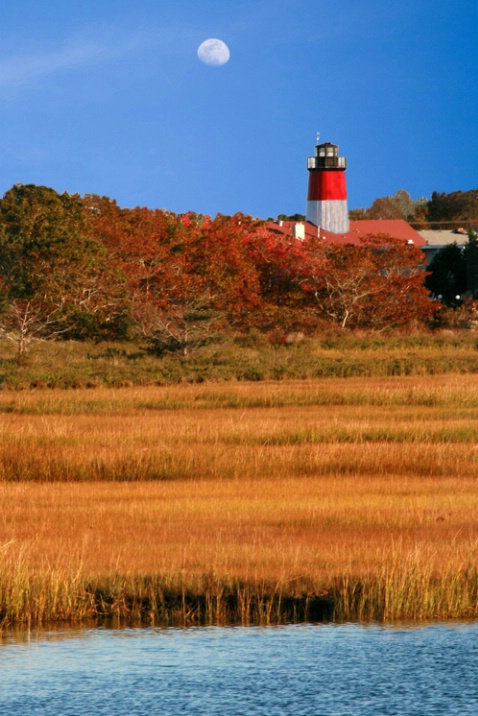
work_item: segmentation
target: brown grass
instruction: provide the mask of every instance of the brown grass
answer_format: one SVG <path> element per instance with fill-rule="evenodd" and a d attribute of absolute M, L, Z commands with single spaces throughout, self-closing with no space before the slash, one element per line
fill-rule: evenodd
<path fill-rule="evenodd" d="M 0 395 L 1 426 L 0 487 L 0 622 L 7 624 L 108 617 L 166 623 L 265 622 L 307 618 L 390 619 L 470 618 L 478 616 L 478 510 L 477 455 L 478 376 L 463 376 L 444 379 L 333 380 L 313 383 L 236 384 L 182 387 Z"/>

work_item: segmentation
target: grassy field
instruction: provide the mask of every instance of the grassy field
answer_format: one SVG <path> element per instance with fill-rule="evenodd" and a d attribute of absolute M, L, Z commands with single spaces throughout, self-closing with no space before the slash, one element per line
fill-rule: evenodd
<path fill-rule="evenodd" d="M 110 620 L 160 624 L 265 623 L 307 619 L 370 620 L 477 618 L 478 612 L 478 375 L 462 375 L 210 384 L 87 390 L 0 392 L 0 623 L 5 626 L 59 621 Z"/>
<path fill-rule="evenodd" d="M 70 341 L 47 342 L 43 341 L 32 343 L 26 364 L 18 365 L 14 343 L 0 340 L 0 389 L 16 390 L 45 387 L 56 388 L 74 388 L 121 387 L 136 385 L 172 385 L 180 383 L 277 380 L 312 380 L 330 377 L 382 377 L 416 375 L 461 374 L 478 373 L 478 344 L 475 331 L 447 331 L 442 333 L 399 336 L 345 334 L 309 339 L 293 345 L 271 345 L 265 336 L 257 333 L 239 337 L 224 337 L 194 350 L 187 360 L 180 354 L 154 355 L 146 346 L 134 343 L 85 343 Z"/>

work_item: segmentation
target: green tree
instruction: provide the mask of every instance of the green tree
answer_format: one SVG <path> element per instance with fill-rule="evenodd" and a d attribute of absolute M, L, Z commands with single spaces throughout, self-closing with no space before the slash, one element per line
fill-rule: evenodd
<path fill-rule="evenodd" d="M 363 220 L 367 219 L 367 213 L 365 209 L 361 208 L 356 208 L 358 209 L 353 209 L 349 211 L 349 217 L 350 221 L 356 221 Z"/>
<path fill-rule="evenodd" d="M 478 189 L 465 192 L 457 191 L 449 194 L 436 192 L 433 192 L 431 199 L 427 205 L 427 213 L 428 219 L 432 228 L 442 229 L 446 227 L 451 228 L 456 228 L 460 226 L 464 228 L 476 228 L 478 221 Z"/>
<path fill-rule="evenodd" d="M 467 289 L 467 263 L 464 251 L 455 242 L 444 247 L 437 252 L 432 259 L 428 267 L 429 272 L 426 278 L 426 286 L 433 296 L 440 299 L 443 303 L 449 305 L 455 305 L 457 301 L 457 296 L 463 296 Z"/>
<path fill-rule="evenodd" d="M 117 275 L 113 275 L 107 266 L 105 252 L 91 237 L 89 222 L 79 197 L 65 193 L 61 195 L 47 187 L 28 185 L 16 185 L 6 193 L 0 201 L 0 284 L 2 295 L 1 327 L 4 335 L 17 342 L 19 360 L 24 358 L 30 341 L 34 338 L 51 338 L 82 330 L 115 321 L 124 311 L 125 296 Z"/>
<path fill-rule="evenodd" d="M 280 214 L 278 215 L 276 221 L 305 221 L 306 219 L 305 215 L 298 213 L 296 213 L 292 215 Z"/>
<path fill-rule="evenodd" d="M 468 241 L 464 247 L 464 257 L 466 264 L 466 278 L 467 294 L 474 299 L 478 298 L 478 234 L 473 229 L 469 229 L 468 234 Z"/>

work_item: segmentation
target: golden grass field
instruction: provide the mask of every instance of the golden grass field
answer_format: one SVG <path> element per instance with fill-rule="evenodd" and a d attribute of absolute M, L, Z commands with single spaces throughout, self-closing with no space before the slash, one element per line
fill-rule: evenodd
<path fill-rule="evenodd" d="M 107 618 L 158 623 L 268 622 L 314 618 L 357 619 L 460 619 L 478 617 L 478 375 L 327 379 L 316 381 L 212 384 L 138 388 L 0 393 L 0 622 L 4 625 Z"/>

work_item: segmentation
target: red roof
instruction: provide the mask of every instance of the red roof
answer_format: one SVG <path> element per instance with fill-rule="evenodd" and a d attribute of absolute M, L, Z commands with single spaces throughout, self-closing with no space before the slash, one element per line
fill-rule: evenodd
<path fill-rule="evenodd" d="M 426 246 L 426 242 L 405 220 L 396 219 L 392 220 L 369 220 L 351 221 L 349 233 L 337 234 L 320 229 L 320 237 L 328 241 L 336 243 L 357 245 L 364 236 L 371 235 L 384 235 L 394 238 L 401 239 L 405 242 L 411 242 L 418 247 Z M 299 224 L 297 228 L 300 232 L 300 224 L 303 224 L 305 237 L 317 237 L 318 228 L 309 222 L 281 221 L 283 222 L 268 222 L 267 228 L 272 231 L 294 237 L 294 227 Z"/>

